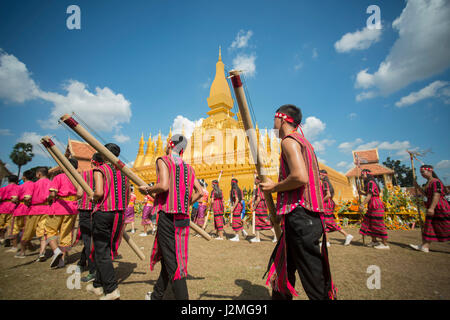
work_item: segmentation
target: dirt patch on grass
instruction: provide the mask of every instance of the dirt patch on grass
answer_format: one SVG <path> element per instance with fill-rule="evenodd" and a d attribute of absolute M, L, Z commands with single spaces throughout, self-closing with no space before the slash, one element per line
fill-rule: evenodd
<path fill-rule="evenodd" d="M 450 247 L 448 243 L 433 243 L 430 253 L 420 253 L 409 248 L 409 243 L 420 244 L 420 230 L 402 231 L 388 231 L 390 250 L 378 250 L 362 246 L 362 242 L 357 228 L 346 228 L 346 231 L 354 235 L 354 240 L 350 246 L 343 246 L 344 238 L 340 233 L 330 233 L 330 242 L 329 255 L 333 279 L 339 290 L 338 299 L 450 299 Z M 190 241 L 188 270 L 189 276 L 187 281 L 190 299 L 230 299 L 234 300 L 257 299 L 270 299 L 270 291 L 262 277 L 266 270 L 269 257 L 275 244 L 271 242 L 272 233 L 263 231 L 260 243 L 250 243 L 248 238 L 239 242 L 213 240 L 208 242 L 191 234 Z M 6 252 L 6 248 L 0 248 L 0 299 L 97 299 L 85 291 L 85 284 L 81 283 L 81 289 L 68 289 L 67 284 L 69 264 L 76 264 L 80 256 L 82 245 L 77 245 L 70 253 L 67 266 L 62 269 L 50 270 L 50 261 L 36 263 L 37 252 L 28 254 L 25 259 L 15 259 L 12 253 Z M 139 231 L 130 235 L 147 256 L 145 261 L 139 260 L 126 243 L 122 242 L 119 252 L 121 256 L 114 264 L 122 299 L 143 300 L 147 291 L 152 291 L 160 271 L 160 263 L 152 273 L 149 269 L 149 255 L 152 247 L 154 236 L 140 237 L 140 221 L 136 221 Z M 378 266 L 381 271 L 381 289 L 367 289 L 367 279 L 371 274 L 367 273 L 367 268 L 372 265 Z M 307 299 L 298 277 L 295 287 L 300 294 L 297 299 Z M 166 299 L 172 299 L 173 295 L 170 289 L 166 293 Z M 232 236 L 230 227 L 225 227 L 228 237 Z M 209 226 L 206 231 L 212 231 Z"/>

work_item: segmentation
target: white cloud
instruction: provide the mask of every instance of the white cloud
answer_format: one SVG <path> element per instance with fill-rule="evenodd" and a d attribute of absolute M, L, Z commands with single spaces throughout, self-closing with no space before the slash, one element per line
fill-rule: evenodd
<path fill-rule="evenodd" d="M 359 72 L 356 79 L 355 87 L 364 89 L 373 88 L 379 89 L 377 94 L 387 95 L 401 89 L 414 82 L 425 79 L 442 72 L 450 66 L 450 25 L 450 2 L 445 0 L 428 1 L 424 0 L 409 0 L 401 14 L 392 24 L 393 29 L 398 30 L 399 36 L 384 61 L 380 63 L 378 70 L 372 74 L 366 69 Z M 376 94 L 371 94 L 369 98 L 373 98 Z"/>
<path fill-rule="evenodd" d="M 305 122 L 301 127 L 304 134 L 307 139 L 311 141 L 313 140 L 321 133 L 325 130 L 326 124 L 319 119 L 313 116 L 309 116 L 311 117 L 306 118 Z"/>
<path fill-rule="evenodd" d="M 449 82 L 441 81 L 435 81 L 417 92 L 413 92 L 406 96 L 401 98 L 399 101 L 394 104 L 398 107 L 403 107 L 411 105 L 425 99 L 442 95 L 447 96 L 449 92 L 450 87 L 448 87 Z M 445 87 L 446 90 L 439 90 Z"/>
<path fill-rule="evenodd" d="M 8 54 L 1 49 L 0 50 L 0 99 L 4 99 L 11 102 L 22 103 L 36 98 L 39 90 L 37 85 L 31 78 L 31 74 L 28 70 L 25 64 L 20 61 L 13 55 Z"/>
<path fill-rule="evenodd" d="M 326 147 L 333 145 L 335 142 L 335 140 L 327 139 L 322 139 L 324 140 L 320 140 L 312 142 L 315 152 L 322 153 L 325 151 Z"/>
<path fill-rule="evenodd" d="M 342 53 L 348 52 L 352 50 L 364 50 L 370 47 L 374 43 L 380 41 L 381 37 L 381 29 L 368 29 L 366 26 L 364 29 L 356 31 L 352 33 L 347 33 L 339 40 L 334 45 L 337 52 Z"/>
<path fill-rule="evenodd" d="M 232 63 L 233 65 L 233 69 L 240 70 L 242 70 L 245 76 L 249 77 L 253 77 L 256 73 L 256 64 L 255 66 L 256 55 L 253 53 L 249 55 L 245 54 L 239 54 L 234 58 Z"/>
<path fill-rule="evenodd" d="M 313 48 L 312 53 L 312 57 L 313 59 L 317 59 L 318 57 L 318 53 L 317 48 Z"/>
<path fill-rule="evenodd" d="M 203 83 L 201 85 L 202 88 L 205 89 L 209 88 L 211 86 L 212 82 L 210 77 L 208 77 L 208 79 Z"/>
<path fill-rule="evenodd" d="M 350 113 L 348 116 L 350 120 L 353 120 L 357 118 L 357 114 L 355 113 Z"/>
<path fill-rule="evenodd" d="M 0 136 L 11 136 L 12 134 L 10 130 L 11 129 L 0 129 Z"/>
<path fill-rule="evenodd" d="M 338 168 L 342 168 L 346 171 L 340 173 L 344 174 L 349 170 L 354 167 L 354 164 L 351 162 L 341 161 L 336 165 Z"/>
<path fill-rule="evenodd" d="M 377 148 L 380 143 L 379 141 L 373 141 L 363 144 L 359 145 L 355 150 L 367 150 Z"/>
<path fill-rule="evenodd" d="M 174 120 L 172 126 L 172 133 L 175 134 L 181 134 L 184 127 L 185 134 L 188 139 L 190 138 L 194 130 L 195 126 L 198 126 L 202 124 L 203 118 L 201 118 L 197 120 L 192 121 L 185 117 L 181 115 L 178 115 Z"/>
<path fill-rule="evenodd" d="M 36 155 L 42 156 L 44 157 L 51 158 L 43 146 L 40 141 L 42 137 L 47 136 L 51 137 L 52 140 L 62 153 L 66 152 L 65 151 L 66 146 L 63 145 L 59 140 L 55 138 L 50 134 L 41 135 L 35 132 L 24 132 L 17 140 L 17 142 L 23 142 L 32 144 L 33 148 L 33 153 Z"/>
<path fill-rule="evenodd" d="M 53 108 L 48 119 L 39 121 L 42 127 L 56 129 L 59 118 L 64 114 L 74 112 L 91 127 L 99 131 L 111 131 L 116 128 L 122 123 L 129 123 L 131 116 L 131 104 L 121 93 L 117 94 L 107 87 L 102 88 L 96 87 L 94 93 L 90 92 L 87 88 L 85 84 L 71 79 L 63 88 L 67 91 L 66 95 L 48 92 L 41 92 L 39 96 L 43 99 L 53 103 Z"/>
<path fill-rule="evenodd" d="M 363 144 L 359 145 L 355 150 L 366 150 L 378 148 L 379 150 L 383 150 L 394 151 L 394 156 L 395 155 L 405 160 L 409 158 L 409 154 L 405 151 L 408 150 L 414 150 L 411 145 L 409 141 L 395 141 L 391 143 L 386 141 L 382 142 L 377 141 L 373 141 Z"/>
<path fill-rule="evenodd" d="M 114 140 L 119 143 L 124 143 L 129 141 L 130 139 L 130 137 L 119 133 L 117 135 L 116 133 L 113 137 Z"/>
<path fill-rule="evenodd" d="M 239 49 L 244 48 L 248 46 L 248 43 L 253 34 L 253 31 L 249 30 L 246 33 L 244 30 L 240 30 L 236 36 L 235 40 L 232 43 L 230 47 L 230 49 Z"/>
<path fill-rule="evenodd" d="M 341 161 L 335 166 L 340 167 L 344 167 L 348 166 L 348 162 L 344 161 Z"/>
<path fill-rule="evenodd" d="M 345 152 L 346 153 L 350 152 L 356 148 L 356 145 L 360 144 L 364 141 L 360 138 L 358 138 L 353 141 L 349 142 L 344 142 L 339 145 L 338 148 L 341 152 Z"/>
<path fill-rule="evenodd" d="M 43 91 L 39 88 L 31 77 L 31 73 L 27 69 L 24 63 L 20 61 L 14 56 L 6 53 L 0 49 L 0 99 L 21 103 L 33 99 L 41 99 L 52 103 L 53 107 L 47 120 L 38 120 L 43 128 L 57 128 L 57 123 L 60 117 L 65 113 L 70 113 L 74 112 L 80 116 L 88 125 L 99 131 L 111 131 L 119 127 L 120 123 L 129 123 L 131 116 L 131 103 L 125 99 L 123 95 L 119 93 L 117 94 L 107 87 L 102 88 L 96 87 L 94 93 L 90 92 L 87 88 L 86 84 L 73 80 L 68 81 L 62 88 L 68 92 L 65 96 L 57 93 Z"/>
<path fill-rule="evenodd" d="M 450 160 L 442 160 L 436 164 L 435 168 L 438 169 L 446 169 L 450 168 Z"/>
<path fill-rule="evenodd" d="M 356 97 L 356 101 L 359 102 L 363 100 L 370 99 L 376 96 L 376 93 L 373 91 L 366 91 L 368 92 L 363 92 L 357 95 Z"/>
<path fill-rule="evenodd" d="M 303 66 L 303 62 L 300 62 L 295 65 L 294 66 L 294 70 L 296 71 L 300 70 Z"/>
<path fill-rule="evenodd" d="M 327 161 L 319 157 L 317 157 L 318 162 L 323 163 L 321 164 L 326 164 L 327 162 Z"/>

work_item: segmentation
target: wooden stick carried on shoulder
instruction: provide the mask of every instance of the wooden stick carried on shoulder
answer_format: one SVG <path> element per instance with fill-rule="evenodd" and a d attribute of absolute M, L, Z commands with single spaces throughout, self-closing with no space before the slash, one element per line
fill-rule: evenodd
<path fill-rule="evenodd" d="M 236 70 L 229 71 L 239 109 L 245 129 L 247 133 L 247 138 L 250 146 L 250 150 L 253 158 L 254 159 L 257 172 L 262 182 L 266 182 L 268 177 L 263 173 L 260 159 L 262 154 L 259 149 L 257 141 L 256 133 L 254 129 L 248 108 L 247 102 L 241 79 L 240 78 L 240 72 Z M 264 192 L 267 205 L 277 238 L 277 239 L 281 239 L 281 233 L 280 220 L 277 216 L 272 194 L 268 192 Z"/>
<path fill-rule="evenodd" d="M 60 166 L 75 186 L 80 185 L 84 191 L 85 191 L 89 198 L 93 197 L 94 193 L 93 191 L 82 177 L 78 171 L 73 167 L 69 161 L 61 152 L 56 146 L 53 142 L 50 137 L 42 137 L 41 142 L 45 147 L 49 153 L 53 158 Z M 122 236 L 132 249 L 141 260 L 145 260 L 145 256 L 143 253 L 135 243 L 129 236 L 125 231 Z"/>
<path fill-rule="evenodd" d="M 73 130 L 83 139 L 90 145 L 100 153 L 109 161 L 113 164 L 124 174 L 132 181 L 138 186 L 148 186 L 148 184 L 138 176 L 119 159 L 113 154 L 87 131 L 87 130 L 74 119 L 69 115 L 65 114 L 60 118 L 67 126 Z M 200 227 L 191 221 L 190 222 L 190 227 L 195 231 L 201 235 L 207 240 L 211 240 L 211 237 Z"/>

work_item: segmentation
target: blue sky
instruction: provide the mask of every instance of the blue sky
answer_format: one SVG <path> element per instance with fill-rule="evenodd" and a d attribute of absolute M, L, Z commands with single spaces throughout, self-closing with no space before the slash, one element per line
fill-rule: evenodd
<path fill-rule="evenodd" d="M 55 118 L 69 109 L 82 114 L 84 119 L 97 129 L 105 140 L 119 142 L 125 160 L 134 161 L 141 133 L 167 135 L 170 125 L 176 129 L 183 122 L 188 128 L 193 122 L 206 117 L 209 88 L 214 77 L 219 45 L 222 46 L 222 59 L 228 69 L 238 67 L 247 71 L 247 84 L 259 126 L 271 128 L 275 109 L 286 102 L 302 108 L 306 136 L 314 143 L 318 157 L 328 165 L 344 173 L 352 164 L 351 150 L 378 147 L 381 160 L 389 156 L 410 165 L 405 155 L 405 149 L 424 150 L 430 148 L 434 151 L 422 159 L 436 167 L 436 172 L 450 185 L 450 156 L 448 123 L 450 114 L 450 23 L 447 18 L 450 13 L 450 3 L 446 1 L 320 1 L 127 1 L 17 1 L 0 2 L 0 157 L 14 173 L 17 169 L 8 157 L 14 144 L 21 140 L 34 142 L 42 135 L 50 134 L 65 145 L 68 136 L 77 137 L 56 124 Z M 69 30 L 66 25 L 68 5 L 78 5 L 81 12 L 81 30 Z M 372 15 L 365 10 L 375 3 L 380 9 L 381 29 L 369 30 L 365 21 Z M 54 165 L 39 149 L 29 166 Z"/>

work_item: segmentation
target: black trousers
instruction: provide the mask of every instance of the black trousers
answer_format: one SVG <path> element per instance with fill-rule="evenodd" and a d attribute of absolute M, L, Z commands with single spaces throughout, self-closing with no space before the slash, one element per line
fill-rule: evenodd
<path fill-rule="evenodd" d="M 81 238 L 84 244 L 84 247 L 81 253 L 79 264 L 83 266 L 87 264 L 89 273 L 93 274 L 96 270 L 94 261 L 89 258 L 91 252 L 91 248 L 92 226 L 91 215 L 92 211 L 86 210 L 79 210 L 79 226 L 81 234 Z"/>
<path fill-rule="evenodd" d="M 92 231 L 94 246 L 94 260 L 96 268 L 96 276 L 93 285 L 95 287 L 103 287 L 104 293 L 107 294 L 112 292 L 119 287 L 115 276 L 111 253 L 111 237 L 115 240 L 121 236 L 119 231 L 123 225 L 124 217 L 124 211 L 114 212 L 108 212 L 98 211 L 93 213 L 92 220 Z M 114 222 L 116 214 L 118 215 L 116 233 L 113 235 Z"/>
<path fill-rule="evenodd" d="M 287 269 L 288 279 L 291 285 L 295 288 L 295 272 L 297 270 L 305 292 L 310 300 L 328 300 L 328 291 L 331 287 L 330 281 L 326 280 L 323 272 L 326 267 L 326 263 L 320 252 L 319 244 L 320 238 L 323 233 L 323 227 L 319 215 L 309 211 L 300 206 L 285 216 L 285 226 L 287 253 Z M 280 292 L 272 291 L 272 299 L 277 300 L 292 299 L 292 295 L 288 294 L 281 294 Z"/>
<path fill-rule="evenodd" d="M 169 214 L 161 211 L 159 213 L 157 236 L 157 242 L 162 254 L 161 265 L 161 271 L 151 296 L 151 300 L 162 300 L 170 279 L 172 281 L 171 285 L 177 300 L 189 300 L 187 285 L 186 282 L 186 278 L 175 280 L 173 280 L 177 267 L 175 244 L 175 231 L 173 214 Z"/>

